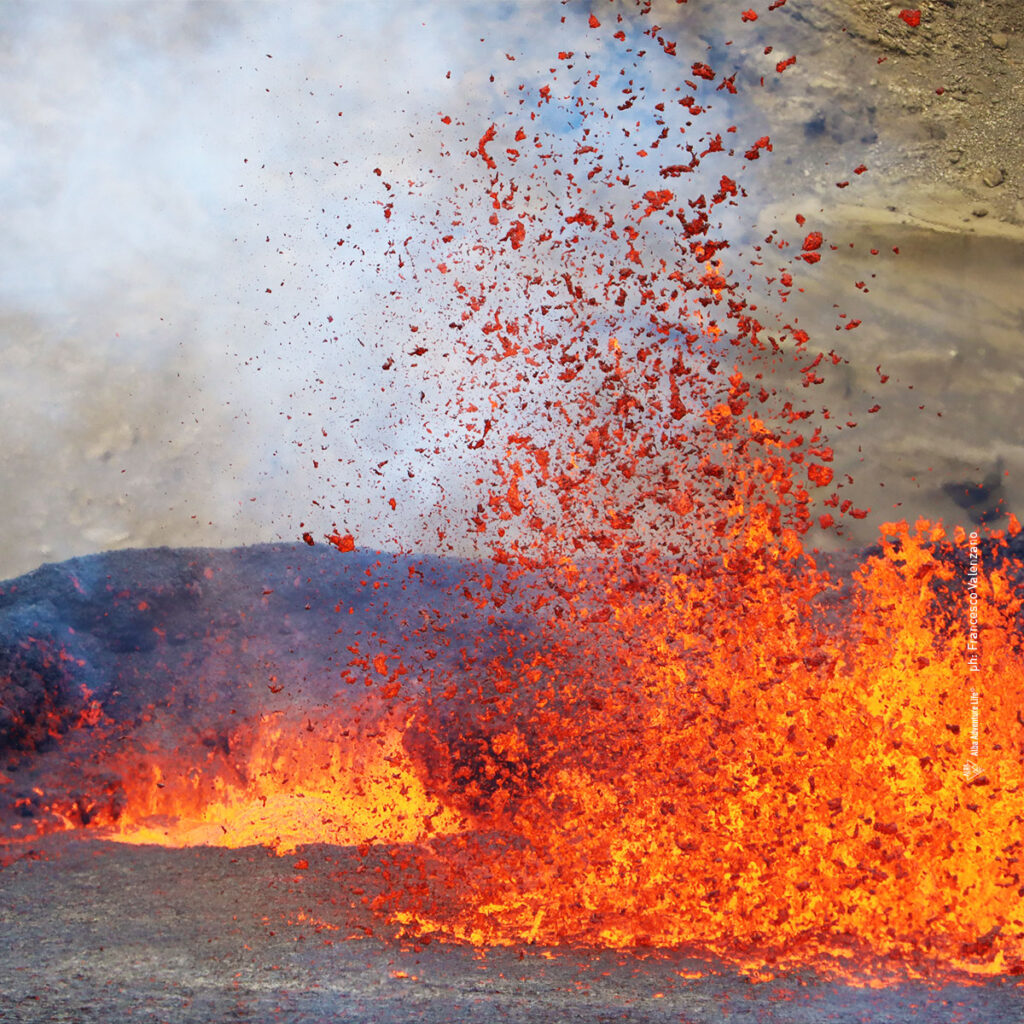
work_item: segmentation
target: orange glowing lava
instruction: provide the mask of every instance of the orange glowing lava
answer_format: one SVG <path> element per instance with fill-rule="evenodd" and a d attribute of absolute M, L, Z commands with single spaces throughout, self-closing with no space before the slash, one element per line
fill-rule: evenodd
<path fill-rule="evenodd" d="M 491 821 L 525 841 L 503 848 L 472 881 L 457 920 L 423 922 L 478 944 L 527 942 L 699 948 L 752 963 L 792 966 L 833 957 L 952 966 L 980 975 L 1020 971 L 1023 952 L 1019 824 L 1024 806 L 1019 775 L 1024 668 L 1015 621 L 1021 600 L 1009 597 L 1006 572 L 992 568 L 977 583 L 987 673 L 979 708 L 985 772 L 967 784 L 963 774 L 970 688 L 958 605 L 936 597 L 936 585 L 952 583 L 953 571 L 929 550 L 943 532 L 922 521 L 914 532 L 893 523 L 881 554 L 870 559 L 840 588 L 797 552 L 740 551 L 702 579 L 683 573 L 666 578 L 656 592 L 610 597 L 615 619 L 595 633 L 579 622 L 571 644 L 611 646 L 623 669 L 613 684 L 596 686 L 567 713 L 549 712 L 540 693 L 520 723 L 516 741 L 492 752 L 501 772 L 516 779 L 516 761 L 530 759 L 535 782 L 512 801 L 499 800 Z M 470 858 L 487 858 L 486 849 L 474 844 Z"/>
<path fill-rule="evenodd" d="M 414 843 L 466 827 L 464 820 L 429 796 L 401 744 L 402 730 L 392 721 L 385 720 L 357 734 L 334 723 L 307 724 L 271 717 L 224 737 L 219 747 L 121 752 L 108 757 L 106 766 L 121 782 L 108 801 L 94 802 L 87 808 L 88 822 L 105 838 L 127 843 L 183 847 L 204 845 L 233 848 L 262 845 L 285 855 L 306 844 Z M 66 828 L 82 826 L 81 806 L 51 807 Z"/>
<path fill-rule="evenodd" d="M 442 395 L 423 417 L 423 466 L 448 459 L 452 475 L 476 495 L 467 521 L 436 529 L 439 545 L 462 525 L 482 560 L 450 596 L 450 622 L 478 617 L 493 630 L 486 645 L 413 680 L 392 666 L 402 652 L 353 636 L 341 679 L 402 710 L 382 715 L 269 716 L 210 741 L 122 748 L 107 763 L 114 778 L 106 802 L 49 807 L 68 828 L 87 823 L 118 841 L 186 845 L 403 844 L 420 882 L 406 887 L 399 871 L 381 912 L 411 931 L 485 944 L 690 947 L 751 968 L 881 963 L 924 972 L 946 966 L 977 975 L 1024 973 L 1024 882 L 1021 859 L 1024 663 L 1019 636 L 1021 569 L 1000 532 L 975 541 L 930 522 L 886 524 L 877 552 L 851 552 L 849 564 L 829 570 L 808 541 L 816 524 L 835 532 L 867 511 L 855 508 L 831 466 L 840 420 L 815 405 L 814 387 L 844 353 L 818 350 L 807 331 L 765 311 L 742 273 L 779 274 L 786 285 L 830 259 L 821 231 L 769 238 L 742 251 L 717 234 L 746 193 L 737 181 L 774 150 L 762 131 L 699 120 L 737 86 L 702 50 L 680 68 L 676 46 L 641 6 L 630 40 L 611 15 L 588 23 L 626 68 L 642 60 L 672 62 L 667 84 L 644 95 L 641 72 L 609 77 L 562 62 L 500 124 L 450 126 L 445 148 L 478 176 L 443 200 L 430 193 L 431 220 L 402 209 L 406 184 L 373 179 L 389 193 L 384 219 L 396 282 L 437 285 L 432 299 L 394 299 L 418 338 L 387 354 L 384 371 Z M 439 666 L 450 642 L 428 592 L 404 640 L 429 638 Z M 327 537 L 341 559 L 353 556 L 359 539 L 337 527 Z M 967 572 L 970 551 L 985 553 L 977 574 Z"/>

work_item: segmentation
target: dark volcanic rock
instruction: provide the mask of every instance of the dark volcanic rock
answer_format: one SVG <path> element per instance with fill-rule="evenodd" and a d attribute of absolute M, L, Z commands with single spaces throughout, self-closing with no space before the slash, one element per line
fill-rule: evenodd
<path fill-rule="evenodd" d="M 338 687 L 340 669 L 351 659 L 344 650 L 358 631 L 380 629 L 385 637 L 422 625 L 420 613 L 469 568 L 463 563 L 381 556 L 363 550 L 346 554 L 300 545 L 265 545 L 234 549 L 148 549 L 119 551 L 72 559 L 0 584 L 0 667 L 5 711 L 13 718 L 39 714 L 46 705 L 67 714 L 88 699 L 98 700 L 106 713 L 119 720 L 147 705 L 190 690 L 203 699 L 258 687 L 266 694 L 270 677 L 275 675 L 286 695 L 322 699 Z M 419 584 L 411 593 L 404 586 L 411 577 Z M 6 734 L 10 746 L 16 730 L 9 724 Z"/>
<path fill-rule="evenodd" d="M 46 566 L 0 585 L 0 769 L 13 774 L 15 785 L 0 789 L 0 824 L 35 812 L 39 786 L 66 806 L 89 806 L 88 793 L 106 800 L 120 782 L 105 776 L 97 749 L 136 737 L 143 745 L 220 747 L 228 755 L 232 730 L 267 715 L 302 716 L 303 725 L 345 713 L 385 683 L 372 659 L 384 651 L 389 670 L 401 664 L 401 696 L 408 704 L 427 699 L 432 683 L 487 663 L 501 651 L 501 637 L 512 629 L 527 647 L 530 621 L 513 599 L 503 611 L 465 599 L 463 588 L 474 575 L 474 564 L 456 559 L 418 558 L 294 544 L 221 549 L 150 549 L 115 551 Z M 461 704 L 444 701 L 429 712 L 440 736 L 456 736 Z"/>

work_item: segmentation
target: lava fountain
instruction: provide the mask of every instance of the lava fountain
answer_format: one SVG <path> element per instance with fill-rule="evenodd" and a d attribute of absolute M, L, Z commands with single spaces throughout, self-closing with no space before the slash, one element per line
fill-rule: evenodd
<path fill-rule="evenodd" d="M 371 186 L 393 296 L 387 315 L 407 332 L 381 364 L 420 400 L 386 414 L 420 423 L 422 442 L 408 470 L 450 464 L 473 499 L 467 514 L 436 502 L 438 556 L 373 556 L 337 521 L 302 529 L 320 574 L 318 627 L 332 636 L 301 635 L 324 661 L 279 681 L 265 655 L 228 650 L 216 672 L 245 683 L 227 696 L 176 681 L 174 693 L 127 718 L 77 680 L 94 655 L 64 638 L 26 640 L 8 656 L 4 691 L 10 779 L 31 780 L 30 814 L 7 831 L 11 851 L 43 831 L 88 828 L 105 839 L 172 846 L 265 844 L 289 855 L 314 842 L 388 850 L 420 879 L 377 898 L 375 912 L 421 939 L 438 936 L 475 944 L 688 949 L 739 965 L 753 974 L 806 967 L 864 978 L 942 970 L 996 977 L 1024 971 L 1019 828 L 1024 810 L 1019 525 L 971 534 L 927 520 L 885 523 L 873 549 L 828 557 L 811 537 L 844 538 L 844 524 L 864 516 L 832 469 L 835 448 L 856 438 L 854 418 L 816 406 L 815 387 L 847 358 L 771 304 L 834 249 L 809 218 L 754 241 L 744 219 L 775 143 L 731 111 L 731 98 L 760 77 L 687 38 L 685 11 L 661 28 L 650 3 L 608 4 L 581 15 L 586 51 L 552 51 L 547 75 L 512 92 L 504 116 L 479 124 L 439 110 L 442 145 L 431 184 L 378 168 Z M 769 22 L 786 0 L 756 11 L 723 4 L 738 34 Z M 126 591 L 117 601 L 146 624 L 162 598 Z M 160 615 L 145 627 L 157 659 L 175 639 Z M 331 678 L 310 700 L 293 692 L 298 677 Z M 190 556 L 199 588 L 208 555 Z M 781 55 L 773 74 L 787 75 L 796 58 Z M 293 576 L 310 580 L 299 546 Z M 278 584 L 251 601 L 268 610 Z M 86 780 L 70 793 L 68 763 Z M 203 636 L 211 652 L 220 642 L 214 625 Z M 210 662 L 191 666 L 208 681 Z"/>

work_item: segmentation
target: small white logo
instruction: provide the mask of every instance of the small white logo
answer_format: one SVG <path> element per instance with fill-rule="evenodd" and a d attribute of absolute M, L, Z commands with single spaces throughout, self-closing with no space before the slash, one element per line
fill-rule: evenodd
<path fill-rule="evenodd" d="M 975 761 L 966 761 L 963 766 L 962 772 L 965 778 L 968 783 L 974 780 L 977 776 L 981 774 L 981 768 Z"/>

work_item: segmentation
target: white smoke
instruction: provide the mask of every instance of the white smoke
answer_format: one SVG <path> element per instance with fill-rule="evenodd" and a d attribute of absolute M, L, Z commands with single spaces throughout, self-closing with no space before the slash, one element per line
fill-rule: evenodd
<path fill-rule="evenodd" d="M 429 509 L 473 488 L 466 465 L 428 465 L 414 485 L 405 480 L 411 450 L 424 444 L 425 421 L 415 408 L 422 380 L 381 372 L 381 352 L 408 345 L 408 324 L 389 307 L 389 292 L 408 287 L 396 279 L 380 202 L 400 194 L 407 209 L 428 217 L 435 198 L 451 193 L 453 175 L 478 176 L 479 161 L 442 159 L 442 112 L 464 122 L 470 139 L 517 104 L 519 82 L 542 83 L 559 48 L 587 51 L 592 67 L 619 74 L 607 33 L 588 32 L 586 14 L 557 4 L 396 3 L 7 3 L 0 28 L 0 183 L 6 235 L 0 254 L 3 449 L 0 458 L 1 578 L 71 555 L 121 546 L 230 544 L 297 537 L 305 518 L 321 533 L 335 520 L 366 545 L 425 544 L 444 520 Z M 402 506 L 389 522 L 379 517 L 391 487 Z M 434 371 L 434 408 L 443 408 L 447 380 Z M 438 435 L 445 423 L 425 423 Z"/>

